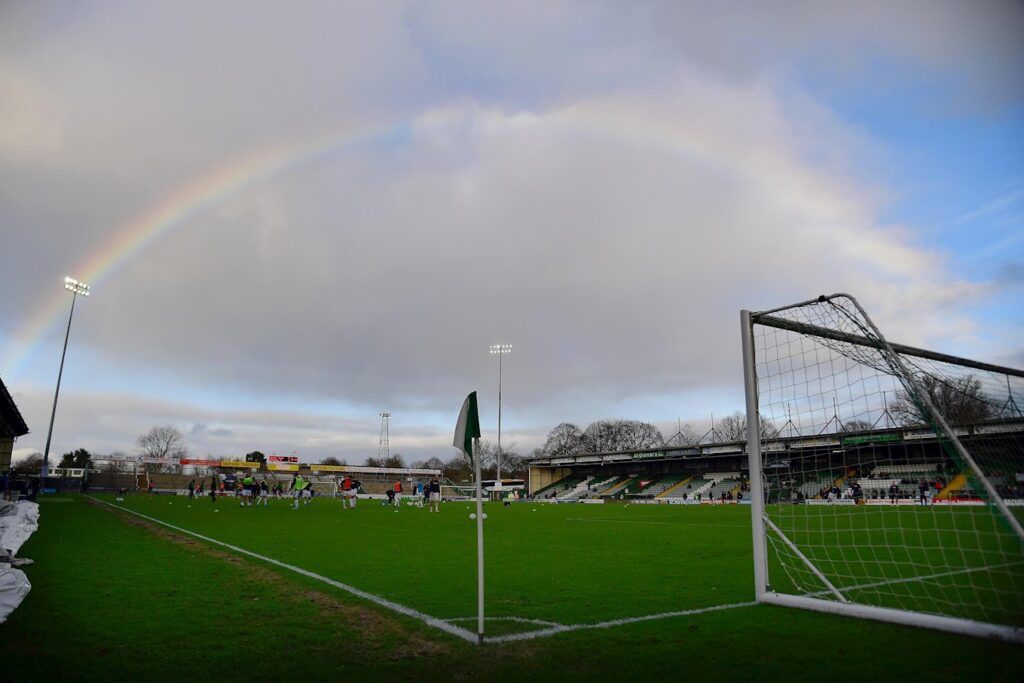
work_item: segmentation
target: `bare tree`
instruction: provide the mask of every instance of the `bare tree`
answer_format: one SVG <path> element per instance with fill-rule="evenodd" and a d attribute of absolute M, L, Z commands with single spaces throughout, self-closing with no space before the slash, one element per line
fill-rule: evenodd
<path fill-rule="evenodd" d="M 662 434 L 654 425 L 644 422 L 632 420 L 621 420 L 616 422 L 618 441 L 617 448 L 620 450 L 654 448 L 664 445 L 664 440 Z"/>
<path fill-rule="evenodd" d="M 149 432 L 138 438 L 137 443 L 138 449 L 145 458 L 181 458 L 187 456 L 184 437 L 178 429 L 172 426 L 153 427 Z"/>
<path fill-rule="evenodd" d="M 715 430 L 722 441 L 745 441 L 747 437 L 747 419 L 745 413 L 735 412 L 734 414 L 726 417 L 715 425 Z M 772 422 L 761 416 L 760 421 L 760 435 L 762 439 L 770 439 L 778 437 L 779 431 Z"/>
<path fill-rule="evenodd" d="M 996 417 L 998 412 L 983 394 L 981 381 L 972 375 L 967 375 L 962 377 L 942 378 L 933 375 L 925 374 L 917 378 L 931 402 L 945 419 L 952 424 L 966 424 L 982 421 Z M 930 424 L 932 419 L 924 405 L 916 400 L 907 391 L 899 391 L 895 401 L 889 405 L 889 410 L 896 422 L 902 426 Z"/>
<path fill-rule="evenodd" d="M 440 458 L 436 457 L 432 457 L 421 464 L 423 469 L 429 469 L 444 470 L 445 464 Z"/>
<path fill-rule="evenodd" d="M 671 437 L 665 441 L 665 446 L 696 446 L 700 441 L 700 436 L 689 423 L 683 423 L 678 427 L 678 431 Z"/>
<path fill-rule="evenodd" d="M 517 450 L 514 443 L 507 450 L 503 448 L 501 461 L 503 478 L 507 477 L 520 479 L 525 477 L 527 473 L 526 459 Z"/>
<path fill-rule="evenodd" d="M 583 433 L 578 426 L 570 423 L 561 423 L 551 430 L 542 449 L 543 455 L 553 456 L 577 453 L 582 451 Z"/>
<path fill-rule="evenodd" d="M 405 468 L 406 466 L 403 456 L 400 454 L 396 453 L 384 459 L 382 467 L 395 468 Z"/>
<path fill-rule="evenodd" d="M 323 465 L 340 466 L 346 466 L 348 462 L 344 459 L 340 459 L 331 455 L 320 460 L 319 464 Z"/>
<path fill-rule="evenodd" d="M 662 445 L 664 441 L 660 431 L 652 425 L 644 422 L 627 420 L 600 420 L 589 425 L 583 434 L 582 439 L 583 451 L 588 452 L 602 452 L 652 448 Z"/>
<path fill-rule="evenodd" d="M 27 473 L 38 474 L 41 469 L 43 457 L 41 453 L 36 452 L 17 462 L 11 467 L 15 472 L 22 473 Z"/>
<path fill-rule="evenodd" d="M 847 432 L 853 432 L 868 431 L 873 428 L 873 423 L 863 420 L 853 419 L 842 423 L 842 431 Z"/>

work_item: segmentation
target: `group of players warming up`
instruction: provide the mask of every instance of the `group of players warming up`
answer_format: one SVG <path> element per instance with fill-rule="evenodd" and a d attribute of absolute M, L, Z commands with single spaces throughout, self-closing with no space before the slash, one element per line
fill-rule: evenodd
<path fill-rule="evenodd" d="M 312 484 L 300 474 L 296 474 L 286 487 L 278 483 L 270 486 L 266 480 L 259 481 L 250 473 L 236 483 L 234 491 L 239 500 L 240 506 L 268 506 L 270 496 L 278 498 L 291 494 L 293 500 L 293 509 L 299 509 L 301 500 L 303 505 L 309 505 L 314 495 Z M 436 475 L 428 484 L 418 482 L 415 487 L 412 504 L 421 508 L 427 506 L 431 512 L 440 512 L 441 486 Z M 355 509 L 358 501 L 357 494 L 362 482 L 347 476 L 340 483 L 342 509 Z M 386 491 L 387 502 L 382 504 L 391 505 L 398 509 L 403 491 L 401 480 L 396 480 L 391 488 Z M 193 479 L 188 488 L 189 498 L 201 497 L 203 493 L 203 483 L 196 485 Z M 219 489 L 211 484 L 210 497 L 215 503 L 218 492 L 223 495 L 228 493 L 223 484 Z"/>

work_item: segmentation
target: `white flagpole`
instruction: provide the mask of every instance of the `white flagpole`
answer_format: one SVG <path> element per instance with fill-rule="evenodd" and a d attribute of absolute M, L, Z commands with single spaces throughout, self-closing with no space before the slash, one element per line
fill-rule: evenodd
<path fill-rule="evenodd" d="M 477 551 L 478 567 L 478 643 L 482 645 L 484 636 L 484 547 L 483 524 L 482 489 L 480 462 L 476 454 L 479 450 L 478 439 L 474 439 L 473 456 L 475 474 L 476 492 Z"/>

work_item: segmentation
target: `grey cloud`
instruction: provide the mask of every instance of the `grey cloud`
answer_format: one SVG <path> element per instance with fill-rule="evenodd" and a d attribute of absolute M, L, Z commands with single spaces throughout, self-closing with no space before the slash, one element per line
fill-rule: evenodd
<path fill-rule="evenodd" d="M 1005 92 L 1018 93 L 1020 45 L 1007 38 L 1019 28 L 1019 10 L 1006 4 L 970 11 L 958 5 L 829 7 L 656 3 L 639 7 L 612 3 L 505 5 L 304 4 L 304 12 L 278 3 L 150 6 L 76 3 L 76 9 L 33 2 L 8 9 L 0 26 L 0 81 L 12 105 L 0 109 L 0 236 L 15 252 L 5 263 L 3 290 L 26 294 L 0 297 L 0 334 L 8 334 L 38 309 L 43 293 L 89 254 L 107 257 L 119 232 L 218 168 L 236 163 L 254 149 L 316 139 L 330 131 L 396 128 L 392 135 L 339 149 L 203 206 L 169 234 L 135 253 L 103 282 L 76 321 L 76 342 L 118 369 L 151 368 L 183 384 L 261 396 L 270 406 L 291 401 L 335 401 L 370 419 L 279 411 L 221 411 L 151 398 L 96 394 L 92 413 L 68 401 L 60 432 L 105 449 L 170 420 L 188 430 L 194 453 L 274 449 L 346 456 L 376 452 L 378 407 L 446 415 L 472 387 L 494 394 L 495 367 L 485 348 L 501 339 L 516 346 L 503 381 L 527 435 L 566 418 L 585 422 L 663 401 L 661 420 L 678 413 L 674 400 L 739 384 L 736 312 L 838 289 L 855 291 L 900 342 L 923 343 L 971 326 L 964 308 L 979 292 L 950 275 L 940 256 L 874 219 L 882 199 L 855 171 L 871 142 L 805 95 L 778 87 L 777 73 L 797 60 L 869 60 L 875 40 L 889 53 L 942 70 L 952 63 L 997 80 Z M 403 452 L 445 456 L 449 435 L 426 424 Z M 30 414 L 46 416 L 45 390 L 39 390 Z M 125 415 L 116 426 L 95 415 Z"/>
<path fill-rule="evenodd" d="M 234 436 L 234 432 L 231 430 L 223 427 L 210 429 L 205 423 L 195 423 L 189 431 L 189 434 L 194 437 L 230 437 Z"/>

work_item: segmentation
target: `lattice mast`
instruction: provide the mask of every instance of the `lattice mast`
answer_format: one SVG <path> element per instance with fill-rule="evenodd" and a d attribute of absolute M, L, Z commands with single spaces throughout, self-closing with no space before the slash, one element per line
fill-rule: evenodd
<path fill-rule="evenodd" d="M 389 424 L 390 412 L 380 412 L 381 421 L 380 434 L 379 440 L 378 453 L 377 457 L 380 462 L 390 458 L 389 445 Z"/>

